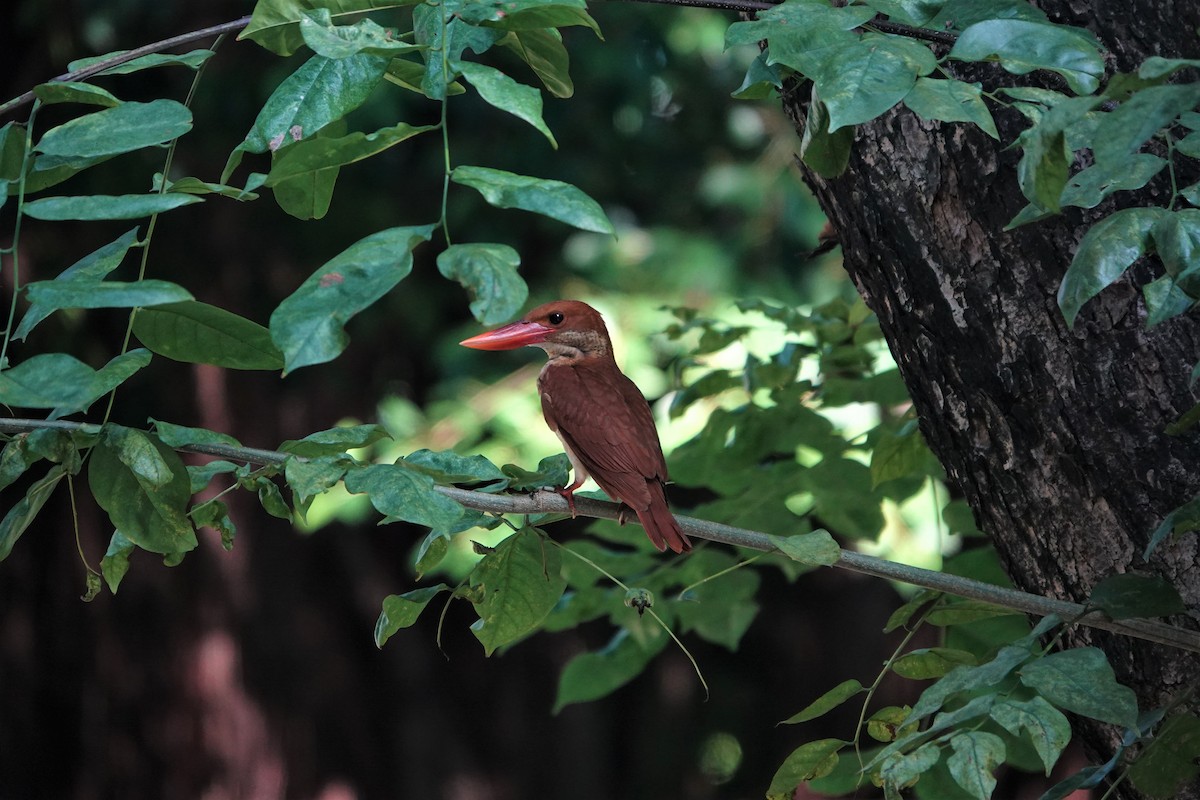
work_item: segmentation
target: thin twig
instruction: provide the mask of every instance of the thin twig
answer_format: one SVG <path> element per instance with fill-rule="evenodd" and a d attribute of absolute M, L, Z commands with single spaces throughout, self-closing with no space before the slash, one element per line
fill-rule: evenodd
<path fill-rule="evenodd" d="M 241 30 L 249 24 L 251 17 L 246 16 L 239 19 L 183 34 L 143 46 L 111 57 L 74 72 L 68 72 L 51 79 L 47 82 L 57 82 L 80 81 L 104 71 L 144 56 L 156 53 L 206 38 L 214 37 Z M 0 115 L 32 102 L 36 94 L 31 90 L 15 98 L 0 105 Z"/>
<path fill-rule="evenodd" d="M 1079 604 L 988 584 L 962 577 L 906 565 L 843 549 L 835 567 L 986 602 L 1019 612 L 1040 616 L 1054 615 L 1088 626 L 1195 652 L 1200 652 L 1200 632 L 1146 619 L 1110 620 L 1100 611 Z M 436 490 L 467 508 L 497 514 L 572 513 L 567 500 L 554 491 L 544 490 L 528 494 L 494 494 L 441 485 Z M 690 536 L 766 552 L 776 550 L 772 537 L 764 533 L 699 519 L 675 515 L 683 531 Z M 280 466 L 291 456 L 284 452 L 215 444 L 198 444 L 176 448 L 183 451 L 213 456 L 239 462 Z M 28 419 L 0 419 L 0 433 L 24 433 L 44 428 L 99 433 L 100 426 L 82 423 Z M 577 515 L 617 520 L 620 506 L 615 503 L 576 496 L 574 502 Z"/>

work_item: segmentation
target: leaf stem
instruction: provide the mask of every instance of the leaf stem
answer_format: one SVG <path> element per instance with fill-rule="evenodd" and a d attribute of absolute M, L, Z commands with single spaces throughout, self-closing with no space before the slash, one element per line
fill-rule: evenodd
<path fill-rule="evenodd" d="M 448 25 L 444 0 L 439 5 L 441 16 L 440 56 L 442 66 L 441 71 L 442 89 L 441 94 L 440 119 L 443 147 L 443 164 L 444 168 L 440 218 L 445 242 L 448 248 L 452 243 L 448 223 L 448 200 L 449 186 L 452 172 L 451 155 L 448 127 L 449 79 L 449 60 L 447 46 L 447 37 Z"/>
<path fill-rule="evenodd" d="M 7 368 L 7 351 L 10 345 L 20 289 L 21 288 L 19 264 L 20 254 L 20 240 L 27 181 L 28 169 L 32 155 L 34 122 L 40 106 L 40 101 L 35 101 L 26 124 L 24 150 L 18 187 L 16 210 L 16 217 L 13 228 L 13 240 L 10 255 L 12 267 L 12 293 L 7 321 L 4 332 L 3 343 L 0 347 L 0 369 Z"/>

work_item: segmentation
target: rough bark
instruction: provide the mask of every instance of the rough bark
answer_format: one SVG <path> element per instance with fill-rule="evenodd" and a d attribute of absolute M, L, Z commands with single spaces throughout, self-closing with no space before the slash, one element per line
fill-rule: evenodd
<path fill-rule="evenodd" d="M 858 130 L 849 169 L 834 181 L 804 173 L 841 237 L 846 268 L 878 317 L 920 415 L 923 434 L 991 536 L 1014 582 L 1026 590 L 1079 601 L 1106 575 L 1131 571 L 1162 576 L 1177 586 L 1191 612 L 1172 621 L 1194 628 L 1200 618 L 1200 539 L 1190 535 L 1159 548 L 1147 562 L 1141 557 L 1150 535 L 1165 514 L 1200 491 L 1197 435 L 1167 436 L 1163 428 L 1198 401 L 1187 380 L 1200 352 L 1200 317 L 1193 312 L 1148 330 L 1139 285 L 1161 268 L 1149 259 L 1087 306 L 1071 331 L 1056 304 L 1056 290 L 1084 230 L 1112 207 L 1073 213 L 1004 233 L 1004 225 L 1025 205 L 1014 174 L 1019 152 L 1005 149 L 1024 124 L 1018 115 L 997 110 L 1001 142 L 965 126 L 927 123 L 902 108 Z M 1193 55 L 1196 9 L 1143 1 L 1115 9 L 1087 7 L 1077 19 L 1070 3 L 1046 3 L 1043 8 L 1063 22 L 1090 26 L 1110 51 L 1110 66 L 1127 72 L 1148 55 Z M 1200 672 L 1200 656 L 1090 631 L 1074 631 L 1070 643 L 1104 647 L 1120 681 L 1135 689 L 1142 709 L 1162 706 L 1194 683 Z M 1077 729 L 1092 754 L 1107 759 L 1120 732 L 1079 719 Z M 801 85 L 784 102 L 801 133 L 807 99 Z M 993 82 L 1010 79 L 997 68 L 969 78 Z M 1149 190 L 1133 202 L 1152 205 L 1164 196 Z M 1184 797 L 1200 797 L 1200 787 L 1192 786 Z"/>

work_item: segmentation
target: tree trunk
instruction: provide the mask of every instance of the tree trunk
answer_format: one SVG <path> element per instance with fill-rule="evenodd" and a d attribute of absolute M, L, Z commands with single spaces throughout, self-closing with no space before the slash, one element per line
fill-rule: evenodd
<path fill-rule="evenodd" d="M 1103 577 L 1129 571 L 1162 576 L 1176 586 L 1191 612 L 1171 621 L 1194 628 L 1200 618 L 1200 538 L 1190 535 L 1160 546 L 1147 563 L 1142 557 L 1150 535 L 1165 515 L 1200 491 L 1195 432 L 1172 438 L 1163 429 L 1198 401 L 1187 380 L 1200 354 L 1200 318 L 1194 311 L 1147 330 L 1139 286 L 1162 267 L 1146 261 L 1087 305 L 1070 331 L 1056 303 L 1056 291 L 1083 231 L 1112 207 L 1060 216 L 1005 233 L 1004 226 L 1025 204 L 1016 181 L 1017 150 L 1004 150 L 1024 125 L 1019 113 L 993 108 L 1002 137 L 998 143 L 973 127 L 925 122 L 903 108 L 858 129 L 848 171 L 827 181 L 805 169 L 805 176 L 840 235 L 847 270 L 877 316 L 916 405 L 926 440 L 975 511 L 980 528 L 989 533 L 1015 583 L 1025 590 L 1082 602 Z M 1142 0 L 1112 13 L 1088 5 L 1086 17 L 1072 17 L 1072 2 L 1041 3 L 1055 21 L 1089 26 L 1110 51 L 1110 71 L 1131 71 L 1148 55 L 1193 55 L 1199 10 Z M 1200 656 L 1086 629 L 1075 629 L 1069 643 L 1102 646 L 1121 681 L 1136 691 L 1142 710 L 1164 705 L 1197 681 Z M 1078 718 L 1076 730 L 1095 759 L 1108 759 L 1121 733 L 1108 726 Z M 785 96 L 785 105 L 801 133 L 808 98 L 802 85 Z M 998 66 L 968 77 L 991 85 L 1007 77 Z M 1124 200 L 1125 205 L 1162 203 L 1162 191 Z M 1200 798 L 1200 787 L 1193 786 L 1181 797 Z M 1139 796 L 1126 785 L 1121 796 Z"/>

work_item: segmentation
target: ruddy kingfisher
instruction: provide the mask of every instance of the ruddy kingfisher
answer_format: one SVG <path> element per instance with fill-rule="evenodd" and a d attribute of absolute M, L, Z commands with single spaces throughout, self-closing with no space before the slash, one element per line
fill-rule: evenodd
<path fill-rule="evenodd" d="M 649 405 L 635 384 L 619 370 L 614 357 L 611 341 L 601 315 L 592 307 L 580 301 L 560 300 L 538 306 L 517 322 L 461 341 L 462 346 L 483 350 L 508 350 L 526 346 L 540 347 L 549 357 L 537 380 L 543 414 L 548 427 L 558 436 L 573 467 L 574 481 L 562 490 L 574 513 L 573 493 L 590 476 L 611 497 L 633 510 L 653 543 L 661 552 L 668 547 L 678 554 L 691 549 L 691 544 L 669 509 L 665 493 L 668 472 Z"/>

